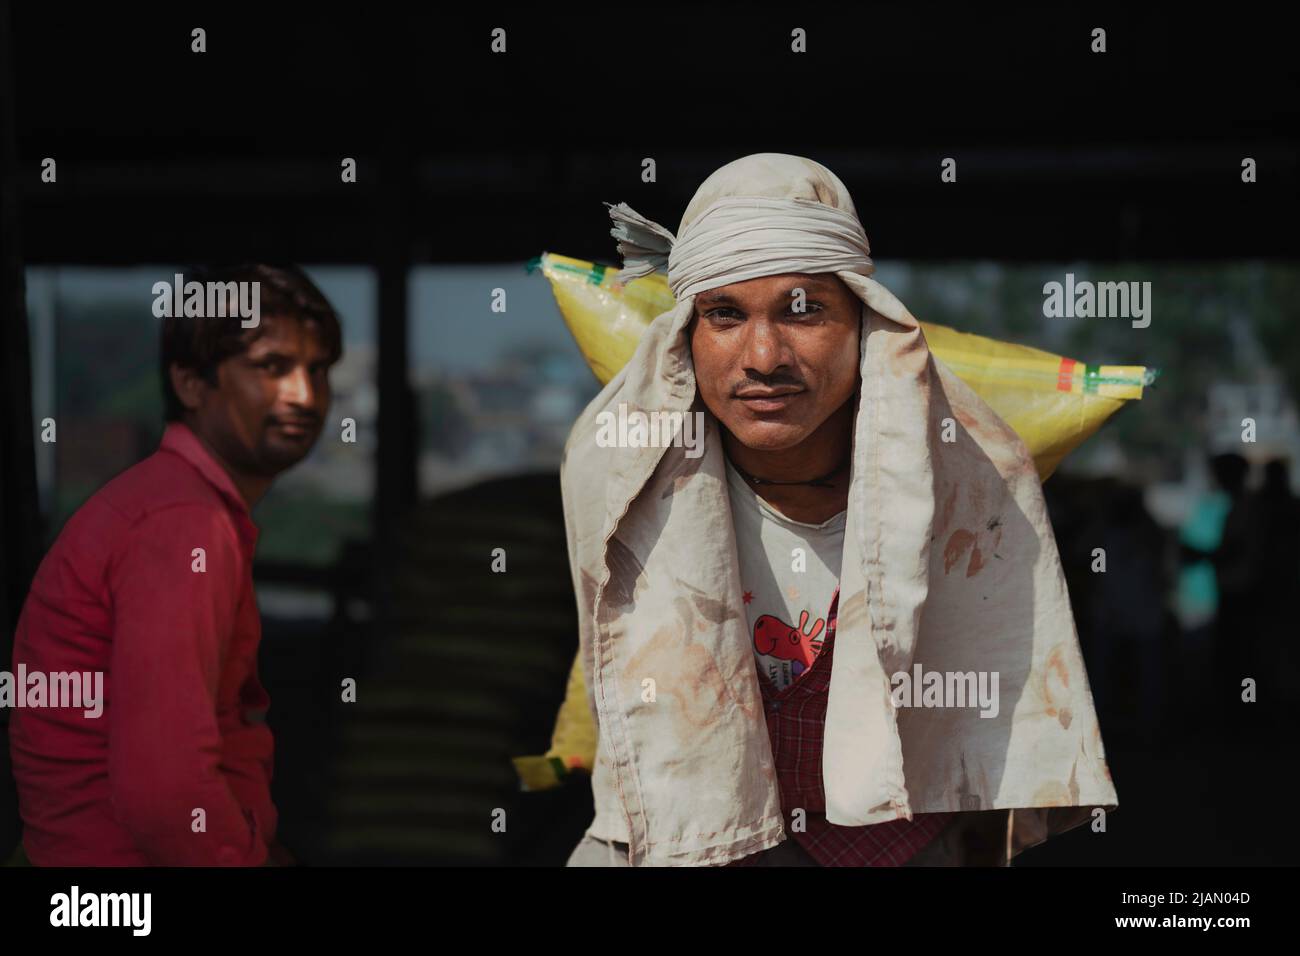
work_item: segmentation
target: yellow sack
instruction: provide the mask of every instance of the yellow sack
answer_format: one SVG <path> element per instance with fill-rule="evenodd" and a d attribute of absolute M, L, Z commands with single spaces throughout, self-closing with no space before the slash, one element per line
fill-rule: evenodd
<path fill-rule="evenodd" d="M 968 385 L 1020 435 L 1034 459 L 1041 480 L 1046 480 L 1065 456 L 1088 438 L 1127 401 L 1140 399 L 1144 388 L 1154 382 L 1159 370 L 1142 366 L 1090 365 L 1037 349 L 919 322 L 932 353 Z M 659 315 L 675 304 L 665 276 L 658 272 L 631 282 L 626 287 L 615 286 L 619 269 L 546 252 L 528 265 L 529 272 L 540 267 L 550 284 L 566 324 L 599 381 L 605 385 L 631 357 L 645 328 Z M 587 702 L 580 657 L 575 657 L 565 698 L 554 729 L 551 748 L 545 755 L 513 758 L 523 790 L 554 788 L 571 769 L 592 770 L 597 737 Z"/>

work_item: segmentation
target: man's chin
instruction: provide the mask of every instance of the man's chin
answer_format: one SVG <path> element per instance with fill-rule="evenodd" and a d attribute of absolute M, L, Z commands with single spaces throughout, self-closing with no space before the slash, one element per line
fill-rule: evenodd
<path fill-rule="evenodd" d="M 277 474 L 294 466 L 306 458 L 315 444 L 316 435 L 299 440 L 277 439 L 267 439 L 259 450 L 259 457 L 264 473 L 271 475 Z"/>
<path fill-rule="evenodd" d="M 740 444 L 754 451 L 775 452 L 783 451 L 799 445 L 812 431 L 798 424 L 786 422 L 749 422 L 737 423 L 735 427 L 728 426 L 729 431 Z"/>

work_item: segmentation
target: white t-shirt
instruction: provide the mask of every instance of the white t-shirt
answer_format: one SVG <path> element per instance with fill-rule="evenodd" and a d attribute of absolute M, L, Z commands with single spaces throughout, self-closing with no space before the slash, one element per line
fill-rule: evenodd
<path fill-rule="evenodd" d="M 750 636 L 761 674 L 767 675 L 777 690 L 783 690 L 809 669 L 822 649 L 830 606 L 839 580 L 847 510 L 817 524 L 795 521 L 779 513 L 761 498 L 728 461 L 727 475 L 740 567 L 740 574 Z"/>

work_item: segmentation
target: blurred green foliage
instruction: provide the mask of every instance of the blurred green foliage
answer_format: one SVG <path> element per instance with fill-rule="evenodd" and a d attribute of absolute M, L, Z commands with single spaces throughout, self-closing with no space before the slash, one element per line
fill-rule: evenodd
<path fill-rule="evenodd" d="M 1250 262 L 1193 264 L 1111 263 L 1002 268 L 988 264 L 957 263 L 915 266 L 908 270 L 908 285 L 897 293 L 917 318 L 1052 351 L 1087 363 L 1137 365 L 1160 368 L 1160 377 L 1138 404 L 1132 405 L 1105 426 L 1135 464 L 1143 466 L 1149 477 L 1178 478 L 1185 448 L 1203 445 L 1206 395 L 1214 382 L 1251 383 L 1259 378 L 1262 361 L 1274 365 L 1293 398 L 1300 393 L 1300 264 Z M 1124 317 L 1048 318 L 1043 315 L 1044 283 L 1063 280 L 1068 271 L 1079 281 L 1151 282 L 1151 324 L 1137 329 Z M 1262 352 L 1254 355 L 1248 340 L 1252 332 Z"/>

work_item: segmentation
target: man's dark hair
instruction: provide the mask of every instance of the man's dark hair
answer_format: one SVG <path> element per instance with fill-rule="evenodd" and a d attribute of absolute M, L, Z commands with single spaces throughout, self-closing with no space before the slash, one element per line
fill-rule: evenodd
<path fill-rule="evenodd" d="M 241 354 L 265 331 L 264 322 L 253 328 L 243 328 L 237 307 L 226 308 L 227 317 L 201 317 L 174 315 L 162 319 L 160 359 L 165 420 L 182 421 L 185 410 L 172 386 L 169 369 L 173 363 L 195 370 L 212 385 L 217 385 L 216 368 L 225 359 Z M 259 282 L 259 313 L 262 318 L 289 318 L 316 324 L 332 365 L 341 357 L 342 347 L 340 324 L 336 313 L 324 295 L 298 266 L 277 266 L 259 263 L 243 263 L 234 265 L 195 267 L 184 273 L 183 282 Z"/>

